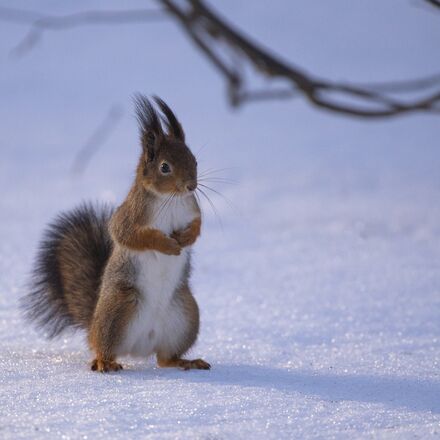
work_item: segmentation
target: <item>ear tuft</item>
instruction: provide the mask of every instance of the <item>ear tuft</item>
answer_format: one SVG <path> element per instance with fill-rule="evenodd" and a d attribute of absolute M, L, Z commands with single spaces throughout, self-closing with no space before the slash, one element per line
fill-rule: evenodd
<path fill-rule="evenodd" d="M 138 93 L 134 97 L 136 116 L 139 125 L 142 147 L 150 152 L 155 146 L 156 141 L 163 136 L 163 132 L 159 117 L 156 111 L 153 107 L 148 99 L 143 95 Z"/>
<path fill-rule="evenodd" d="M 185 141 L 185 135 L 182 127 L 180 123 L 170 108 L 163 100 L 156 96 L 153 97 L 160 108 L 162 112 L 166 118 L 162 118 L 167 127 L 168 135 L 174 138 L 183 142 Z"/>

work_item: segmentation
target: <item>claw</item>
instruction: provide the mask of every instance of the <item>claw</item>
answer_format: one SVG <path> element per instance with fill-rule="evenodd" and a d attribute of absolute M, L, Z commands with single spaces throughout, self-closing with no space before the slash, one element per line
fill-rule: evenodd
<path fill-rule="evenodd" d="M 122 365 L 114 361 L 104 360 L 100 360 L 96 359 L 92 362 L 91 366 L 91 370 L 93 371 L 97 371 L 103 373 L 105 373 L 113 371 L 118 371 L 123 369 Z"/>

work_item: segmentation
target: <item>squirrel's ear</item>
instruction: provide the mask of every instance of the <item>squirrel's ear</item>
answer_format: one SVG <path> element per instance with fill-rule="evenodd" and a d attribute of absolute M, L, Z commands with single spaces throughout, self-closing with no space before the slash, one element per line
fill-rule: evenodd
<path fill-rule="evenodd" d="M 170 108 L 163 100 L 156 96 L 154 96 L 154 99 L 167 119 L 162 118 L 166 126 L 168 131 L 168 135 L 174 138 L 183 142 L 185 141 L 185 135 L 182 127 L 180 123 Z"/>
<path fill-rule="evenodd" d="M 143 149 L 148 155 L 148 160 L 153 160 L 156 149 L 164 135 L 160 121 L 160 120 L 155 110 L 147 98 L 140 94 L 136 94 L 134 98 L 137 119 L 139 124 L 140 136 Z"/>

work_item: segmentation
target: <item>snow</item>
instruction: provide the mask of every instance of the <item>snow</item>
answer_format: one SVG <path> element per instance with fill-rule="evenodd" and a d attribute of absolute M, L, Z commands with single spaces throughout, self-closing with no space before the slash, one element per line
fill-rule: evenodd
<path fill-rule="evenodd" d="M 438 438 L 440 434 L 440 160 L 438 116 L 417 116 L 368 123 L 318 112 L 299 100 L 251 105 L 235 113 L 226 106 L 220 78 L 181 35 L 173 22 L 144 25 L 83 28 L 45 34 L 40 45 L 25 57 L 14 61 L 7 53 L 26 32 L 23 26 L 2 23 L 0 30 L 1 87 L 0 128 L 0 437 L 6 439 L 51 438 L 264 438 Z M 205 358 L 213 367 L 211 371 L 181 371 L 157 368 L 153 360 L 123 359 L 124 372 L 105 375 L 91 372 L 84 334 L 68 334 L 49 342 L 21 319 L 18 306 L 44 225 L 60 210 L 71 208 L 84 199 L 121 202 L 130 185 L 138 153 L 137 134 L 130 96 L 136 91 L 160 95 L 177 111 L 190 144 L 199 157 L 200 169 L 228 168 L 219 174 L 237 182 L 232 185 L 213 184 L 231 203 L 212 193 L 222 224 L 205 203 L 203 233 L 195 248 L 193 286 L 201 311 L 201 334 L 190 356 Z M 311 70 L 336 78 L 353 77 L 360 81 L 405 78 L 440 71 L 440 59 L 433 56 L 440 37 L 437 14 L 415 2 L 403 2 L 399 7 L 379 1 L 361 2 L 346 1 L 321 2 L 281 2 L 269 10 L 265 1 L 256 2 L 250 14 L 248 5 L 227 0 L 221 4 L 222 11 L 265 43 Z M 82 175 L 74 178 L 70 172 L 74 157 L 114 104 L 125 112 Z M 117 2 L 10 2 L 11 6 L 65 13 L 83 8 L 121 8 Z M 123 7 L 138 7 L 144 3 L 133 1 Z"/>

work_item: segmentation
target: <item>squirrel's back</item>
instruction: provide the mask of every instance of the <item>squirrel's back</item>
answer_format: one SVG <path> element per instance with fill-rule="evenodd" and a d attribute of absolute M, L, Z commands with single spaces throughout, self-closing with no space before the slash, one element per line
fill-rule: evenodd
<path fill-rule="evenodd" d="M 87 329 L 90 325 L 98 297 L 102 274 L 111 253 L 113 245 L 108 229 L 108 223 L 113 211 L 107 207 L 95 207 L 90 204 L 84 204 L 73 210 L 59 215 L 46 231 L 40 246 L 31 280 L 30 292 L 22 299 L 22 307 L 27 318 L 33 321 L 40 327 L 44 329 L 50 338 L 60 334 L 67 326 Z"/>

